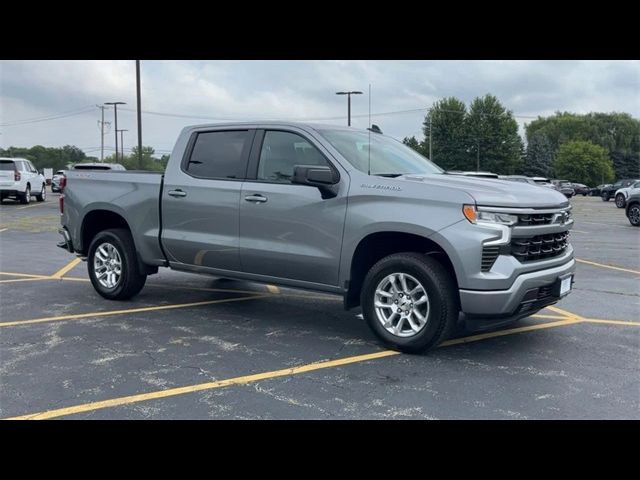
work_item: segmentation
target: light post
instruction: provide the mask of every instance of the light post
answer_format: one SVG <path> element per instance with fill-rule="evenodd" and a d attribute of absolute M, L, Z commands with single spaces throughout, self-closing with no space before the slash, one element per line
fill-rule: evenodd
<path fill-rule="evenodd" d="M 343 91 L 339 92 L 336 92 L 336 95 L 347 95 L 348 101 L 348 126 L 351 126 L 351 95 L 363 94 L 362 93 L 364 92 L 358 91 Z"/>
<path fill-rule="evenodd" d="M 124 158 L 124 151 L 123 132 L 129 131 L 126 129 L 121 129 L 116 131 L 120 132 L 120 140 L 121 156 L 121 160 L 125 159 Z"/>
<path fill-rule="evenodd" d="M 117 117 L 117 105 L 124 105 L 127 103 L 123 102 L 105 102 L 105 105 L 113 105 L 114 107 L 114 124 L 115 142 L 116 162 L 118 158 L 118 138 Z"/>

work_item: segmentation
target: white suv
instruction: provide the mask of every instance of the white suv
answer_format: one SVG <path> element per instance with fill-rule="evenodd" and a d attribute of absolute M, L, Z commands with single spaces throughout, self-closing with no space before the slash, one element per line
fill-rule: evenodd
<path fill-rule="evenodd" d="M 21 158 L 12 158 L 0 157 L 0 202 L 6 198 L 12 197 L 21 201 L 21 203 L 28 204 L 31 200 L 33 195 L 38 201 L 46 201 L 46 185 L 44 176 L 40 174 L 29 160 Z"/>

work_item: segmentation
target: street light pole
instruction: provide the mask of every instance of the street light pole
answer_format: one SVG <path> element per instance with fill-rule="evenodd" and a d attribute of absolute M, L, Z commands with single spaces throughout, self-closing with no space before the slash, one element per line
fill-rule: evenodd
<path fill-rule="evenodd" d="M 364 92 L 358 91 L 343 91 L 339 92 L 336 92 L 336 95 L 347 95 L 348 101 L 348 126 L 351 126 L 351 95 L 363 94 L 362 93 Z"/>
<path fill-rule="evenodd" d="M 121 129 L 116 131 L 120 132 L 120 141 L 121 157 L 122 161 L 124 158 L 124 151 L 123 132 L 129 131 L 126 129 Z"/>
<path fill-rule="evenodd" d="M 477 170 L 475 171 L 479 172 L 480 163 L 479 152 L 479 137 L 477 140 Z"/>
<path fill-rule="evenodd" d="M 115 143 L 115 147 L 116 163 L 118 159 L 118 138 L 117 117 L 117 105 L 124 105 L 127 103 L 123 102 L 105 102 L 105 105 L 113 105 L 114 107 L 114 117 Z"/>
<path fill-rule="evenodd" d="M 142 169 L 142 147 L 141 114 L 141 98 L 140 75 L 140 60 L 136 60 L 136 78 L 137 100 L 137 123 L 138 145 L 138 158 L 139 168 Z"/>

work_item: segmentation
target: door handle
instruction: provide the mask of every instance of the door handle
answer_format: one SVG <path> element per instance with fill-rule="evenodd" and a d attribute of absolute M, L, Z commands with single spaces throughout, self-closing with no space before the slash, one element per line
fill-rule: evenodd
<path fill-rule="evenodd" d="M 250 195 L 245 197 L 245 200 L 249 202 L 261 203 L 265 203 L 268 199 L 262 195 L 258 194 L 253 194 L 255 195 Z"/>
<path fill-rule="evenodd" d="M 173 197 L 186 197 L 187 195 L 187 193 L 179 189 L 174 190 L 168 191 L 168 195 L 172 196 Z"/>

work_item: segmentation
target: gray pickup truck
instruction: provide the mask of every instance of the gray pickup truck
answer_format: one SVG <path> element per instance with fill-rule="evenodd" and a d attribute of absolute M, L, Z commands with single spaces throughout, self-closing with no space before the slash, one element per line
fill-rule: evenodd
<path fill-rule="evenodd" d="M 365 320 L 379 338 L 392 347 L 408 352 L 422 351 L 437 345 L 453 333 L 459 322 L 474 331 L 511 323 L 557 301 L 571 290 L 575 263 L 568 233 L 573 224 L 569 202 L 561 193 L 531 185 L 446 174 L 442 169 L 398 141 L 376 132 L 332 126 L 277 122 L 193 126 L 182 129 L 164 174 L 132 171 L 69 171 L 63 197 L 60 201 L 63 242 L 58 245 L 86 259 L 91 282 L 101 296 L 119 301 L 134 296 L 143 288 L 147 275 L 157 273 L 159 267 L 343 295 L 346 310 L 360 306 Z"/>

